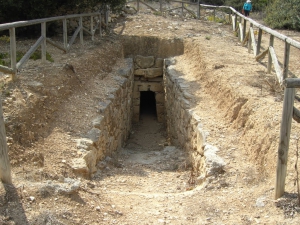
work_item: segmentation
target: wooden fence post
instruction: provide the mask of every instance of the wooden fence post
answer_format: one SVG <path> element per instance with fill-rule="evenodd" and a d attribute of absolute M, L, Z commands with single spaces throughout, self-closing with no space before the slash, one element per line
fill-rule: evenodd
<path fill-rule="evenodd" d="M 272 59 L 270 51 L 269 51 L 268 55 L 268 59 L 267 72 L 269 74 L 271 73 L 272 63 Z M 274 43 L 274 35 L 270 34 L 270 37 L 269 46 L 273 47 Z"/>
<path fill-rule="evenodd" d="M 261 44 L 262 36 L 262 30 L 263 29 L 259 28 L 258 36 L 258 40 L 257 45 L 256 55 L 259 55 L 260 53 Z"/>
<path fill-rule="evenodd" d="M 160 1 L 160 11 L 162 14 L 162 0 L 158 0 Z"/>
<path fill-rule="evenodd" d="M 251 53 L 252 42 L 251 29 L 249 29 L 249 33 L 248 36 L 249 34 L 248 39 L 248 53 Z M 251 24 L 253 26 L 251 23 L 250 26 L 251 28 Z"/>
<path fill-rule="evenodd" d="M 94 41 L 94 33 L 93 20 L 93 16 L 91 16 L 90 19 L 90 28 L 92 35 L 91 40 Z"/>
<path fill-rule="evenodd" d="M 247 21 L 248 20 L 244 19 L 243 30 L 243 38 L 247 37 L 246 36 L 246 31 Z"/>
<path fill-rule="evenodd" d="M 1 100 L 0 101 L 0 178 L 3 183 L 11 184 L 12 182 L 11 173 L 11 169 L 8 154 L 6 138 L 5 126 L 4 122 L 2 106 L 2 100 Z M 0 100 L 1 98 L 1 96 L 0 95 Z"/>
<path fill-rule="evenodd" d="M 137 12 L 139 12 L 139 0 L 137 0 Z"/>
<path fill-rule="evenodd" d="M 41 53 L 42 63 L 46 63 L 46 22 L 42 22 L 44 23 L 41 23 L 41 36 L 45 38 L 44 39 L 41 44 Z"/>
<path fill-rule="evenodd" d="M 234 25 L 234 29 L 235 27 L 234 31 L 237 27 L 237 14 L 235 14 Z"/>
<path fill-rule="evenodd" d="M 102 36 L 102 20 L 101 11 L 99 17 L 100 22 L 99 27 L 99 34 L 101 38 Z"/>
<path fill-rule="evenodd" d="M 290 51 L 290 44 L 286 42 L 285 43 L 285 48 L 284 57 L 283 72 L 283 79 L 287 78 L 288 76 L 289 61 Z"/>
<path fill-rule="evenodd" d="M 68 43 L 66 42 L 68 42 L 67 31 L 67 20 L 65 19 L 63 19 L 63 39 L 64 47 L 67 51 L 67 47 Z"/>
<path fill-rule="evenodd" d="M 213 17 L 214 23 L 216 20 L 215 19 L 216 15 L 216 11 L 214 7 L 213 13 Z"/>
<path fill-rule="evenodd" d="M 11 64 L 11 68 L 13 69 L 12 80 L 15 81 L 16 79 L 17 70 L 16 67 L 16 41 L 15 28 L 11 28 L 9 29 L 10 37 L 10 48 Z"/>
<path fill-rule="evenodd" d="M 280 131 L 280 138 L 278 150 L 277 174 L 276 176 L 275 199 L 280 198 L 284 193 L 285 187 L 285 183 L 287 167 L 288 152 L 289 148 L 290 135 L 292 119 L 295 93 L 295 88 L 285 88 L 283 106 L 282 119 Z"/>
<path fill-rule="evenodd" d="M 200 0 L 197 0 L 197 17 L 200 21 Z"/>
<path fill-rule="evenodd" d="M 80 42 L 83 46 L 83 19 L 81 15 L 79 20 L 80 32 Z"/>
<path fill-rule="evenodd" d="M 184 17 L 183 11 L 184 9 L 184 3 L 182 1 L 181 14 L 182 20 Z"/>

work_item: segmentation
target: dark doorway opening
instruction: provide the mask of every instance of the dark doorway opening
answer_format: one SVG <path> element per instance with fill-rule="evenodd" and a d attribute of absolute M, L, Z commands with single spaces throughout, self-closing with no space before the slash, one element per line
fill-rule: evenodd
<path fill-rule="evenodd" d="M 157 118 L 156 110 L 156 106 L 155 93 L 151 91 L 141 91 L 140 94 L 140 117 L 147 116 L 149 116 Z"/>

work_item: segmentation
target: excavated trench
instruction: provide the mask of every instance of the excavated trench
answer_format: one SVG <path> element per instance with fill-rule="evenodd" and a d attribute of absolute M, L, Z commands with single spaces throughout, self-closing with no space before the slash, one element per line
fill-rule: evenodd
<path fill-rule="evenodd" d="M 120 70 L 124 79 L 119 89 L 114 93 L 115 98 L 111 99 L 109 104 L 104 106 L 103 115 L 98 121 L 94 121 L 94 127 L 99 130 L 92 130 L 90 136 L 95 137 L 94 133 L 98 134 L 96 140 L 91 140 L 97 143 L 98 147 L 97 153 L 92 153 L 84 158 L 91 174 L 97 170 L 96 166 L 99 159 L 103 159 L 107 155 L 112 155 L 123 146 L 128 150 L 122 153 L 126 155 L 133 152 L 139 155 L 139 151 L 163 151 L 166 146 L 174 146 L 183 150 L 187 153 L 189 163 L 199 177 L 204 177 L 215 170 L 223 166 L 223 162 L 219 158 L 217 164 L 214 160 L 217 158 L 214 154 L 216 151 L 214 146 L 205 145 L 205 136 L 200 123 L 200 118 L 195 114 L 191 108 L 190 100 L 192 95 L 188 93 L 189 85 L 176 69 L 176 61 L 173 57 L 184 54 L 184 44 L 182 40 L 178 39 L 161 39 L 154 37 L 124 36 L 123 41 L 123 48 L 124 56 L 127 60 L 127 67 Z M 179 165 L 171 165 L 172 168 L 178 168 Z M 209 156 L 205 156 L 205 152 L 210 152 Z M 117 118 L 124 118 L 121 121 Z"/>

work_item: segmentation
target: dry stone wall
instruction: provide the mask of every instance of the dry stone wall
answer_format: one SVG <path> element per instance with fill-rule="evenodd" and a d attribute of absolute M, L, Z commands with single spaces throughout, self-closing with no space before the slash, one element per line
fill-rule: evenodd
<path fill-rule="evenodd" d="M 162 123 L 165 122 L 165 99 L 163 81 L 163 58 L 157 58 L 153 56 L 143 56 L 137 55 L 134 59 L 134 72 L 135 78 L 133 94 L 133 122 L 138 122 L 140 117 L 141 91 L 151 91 L 155 93 L 156 108 L 157 120 Z"/>
<path fill-rule="evenodd" d="M 213 175 L 223 170 L 225 164 L 224 160 L 217 155 L 218 149 L 217 147 L 210 145 L 205 141 L 205 133 L 200 122 L 201 118 L 195 113 L 190 104 L 190 100 L 193 96 L 189 92 L 189 86 L 182 77 L 184 77 L 176 69 L 176 60 L 173 58 L 165 59 L 164 68 L 165 68 L 164 79 L 164 83 L 166 99 L 167 129 L 168 134 L 171 144 L 182 147 L 189 155 L 195 172 L 197 176 L 198 183 L 204 182 L 205 178 Z"/>
<path fill-rule="evenodd" d="M 128 137 L 131 129 L 131 124 L 133 112 L 132 101 L 132 96 L 134 80 L 133 67 L 133 59 L 126 59 L 127 64 L 126 68 L 120 68 L 116 78 L 119 82 L 119 88 L 109 95 L 107 100 L 99 103 L 99 115 L 95 118 L 91 118 L 92 127 L 83 138 L 77 140 L 77 148 L 82 154 L 82 158 L 76 158 L 72 160 L 72 168 L 77 175 L 89 178 L 97 170 L 96 167 L 97 162 L 103 159 L 106 155 L 110 155 L 124 144 Z"/>

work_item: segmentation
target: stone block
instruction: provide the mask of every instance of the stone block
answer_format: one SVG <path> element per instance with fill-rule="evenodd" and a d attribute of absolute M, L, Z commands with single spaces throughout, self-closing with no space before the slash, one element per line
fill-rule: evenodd
<path fill-rule="evenodd" d="M 101 115 L 97 117 L 92 121 L 93 127 L 100 129 L 101 129 L 101 126 L 102 128 L 104 121 L 103 123 L 104 116 Z"/>
<path fill-rule="evenodd" d="M 163 68 L 164 60 L 163 58 L 156 58 L 155 63 L 153 67 L 158 68 Z"/>
<path fill-rule="evenodd" d="M 165 106 L 160 104 L 157 104 L 156 106 L 156 110 L 157 114 L 164 114 L 165 112 Z"/>
<path fill-rule="evenodd" d="M 158 114 L 157 117 L 158 122 L 160 123 L 164 123 L 165 121 L 165 114 Z"/>
<path fill-rule="evenodd" d="M 74 158 L 76 159 L 72 159 L 71 167 L 76 175 L 86 178 L 88 178 L 90 175 L 90 171 L 87 165 L 85 160 L 82 158 Z"/>
<path fill-rule="evenodd" d="M 133 97 L 133 99 L 138 98 L 140 98 L 140 91 L 136 91 L 134 92 L 133 93 L 132 99 Z"/>
<path fill-rule="evenodd" d="M 200 155 L 203 155 L 204 153 L 205 142 L 206 136 L 205 138 L 205 133 L 202 128 L 201 124 L 200 123 L 197 127 L 197 132 L 196 130 L 197 136 L 197 153 L 198 151 Z"/>
<path fill-rule="evenodd" d="M 156 103 L 164 103 L 165 101 L 165 97 L 164 93 L 155 93 L 155 97 Z"/>
<path fill-rule="evenodd" d="M 224 168 L 224 167 L 226 164 L 223 159 L 216 154 L 218 152 L 218 148 L 214 146 L 210 145 L 206 145 L 204 149 L 204 153 L 206 168 L 206 177 L 211 176 L 218 173 L 223 172 Z"/>
<path fill-rule="evenodd" d="M 140 85 L 139 83 L 138 90 L 139 91 L 149 91 L 151 86 L 149 83 L 141 83 Z"/>
<path fill-rule="evenodd" d="M 92 128 L 86 135 L 86 137 L 90 139 L 95 143 L 99 140 L 101 134 L 101 130 L 100 130 L 96 128 Z"/>
<path fill-rule="evenodd" d="M 148 68 L 145 73 L 144 76 L 144 77 L 149 78 L 153 78 L 163 76 L 163 69 L 161 68 Z"/>
<path fill-rule="evenodd" d="M 137 55 L 134 60 L 136 66 L 143 69 L 149 68 L 153 66 L 154 64 L 154 56 L 142 57 L 144 56 Z"/>
<path fill-rule="evenodd" d="M 150 87 L 150 90 L 154 92 L 163 92 L 164 91 L 164 87 L 163 87 L 162 83 L 158 83 L 154 82 L 156 83 L 153 82 Z"/>

